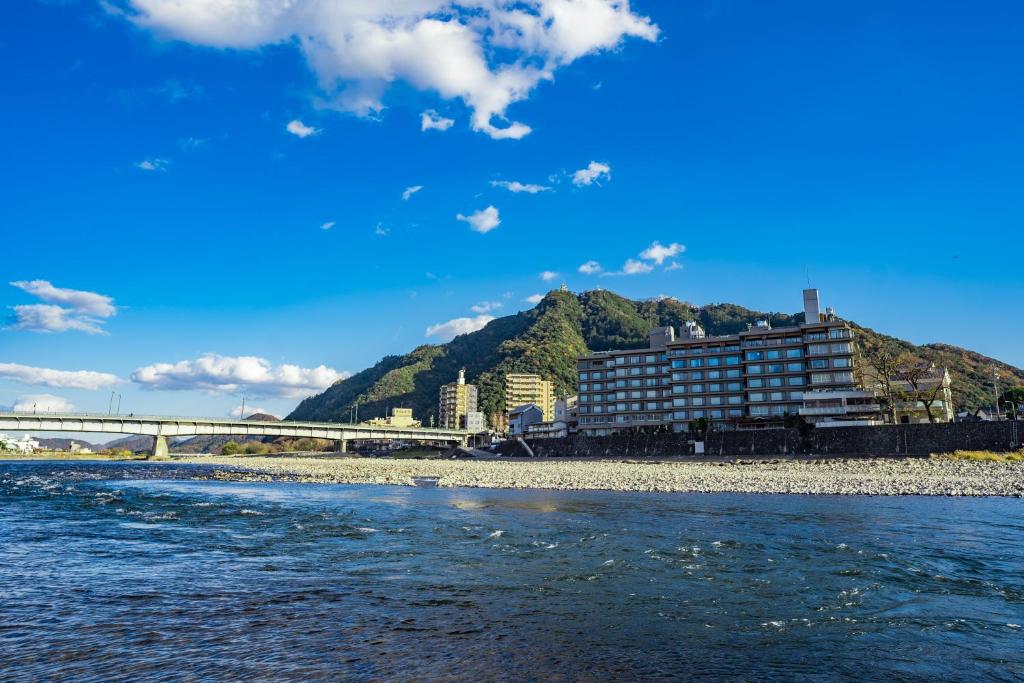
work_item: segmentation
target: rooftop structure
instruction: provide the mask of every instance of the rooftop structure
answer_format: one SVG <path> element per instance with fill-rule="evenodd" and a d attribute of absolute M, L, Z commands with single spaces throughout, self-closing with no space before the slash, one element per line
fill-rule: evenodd
<path fill-rule="evenodd" d="M 510 373 L 505 376 L 505 400 L 506 410 L 510 412 L 515 408 L 531 403 L 540 407 L 544 414 L 543 420 L 554 420 L 555 398 L 554 382 L 543 379 L 540 375 L 532 374 Z"/>
<path fill-rule="evenodd" d="M 460 429 L 467 414 L 478 410 L 478 391 L 476 386 L 465 383 L 465 369 L 460 369 L 456 382 L 443 385 L 440 389 L 439 396 L 439 427 L 447 429 Z"/>

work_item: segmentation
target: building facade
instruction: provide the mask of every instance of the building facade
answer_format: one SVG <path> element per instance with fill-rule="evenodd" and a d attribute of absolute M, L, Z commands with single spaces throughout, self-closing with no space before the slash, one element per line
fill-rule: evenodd
<path fill-rule="evenodd" d="M 439 394 L 439 426 L 448 429 L 462 429 L 466 417 L 469 413 L 478 411 L 478 393 L 477 386 L 465 383 L 465 370 L 461 369 L 458 375 L 457 381 L 441 386 Z"/>
<path fill-rule="evenodd" d="M 372 426 L 401 427 L 399 428 L 417 428 L 421 426 L 421 422 L 413 418 L 413 412 L 411 408 L 392 408 L 390 416 L 383 418 L 373 418 L 363 423 Z"/>
<path fill-rule="evenodd" d="M 677 340 L 672 327 L 652 329 L 648 349 L 601 352 L 578 358 L 579 395 L 578 414 L 580 432 L 589 435 L 602 435 L 632 429 L 685 431 L 691 421 L 702 419 L 739 428 L 780 424 L 786 416 L 798 414 L 808 389 L 843 389 L 857 386 L 854 371 L 854 331 L 830 309 L 820 313 L 817 290 L 804 290 L 805 324 L 773 329 L 766 320 L 734 335 L 708 336 L 697 322 L 688 321 Z"/>
<path fill-rule="evenodd" d="M 513 408 L 509 413 L 509 436 L 524 436 L 531 425 L 540 424 L 544 422 L 542 409 L 534 404 L 530 403 Z"/>
<path fill-rule="evenodd" d="M 517 407 L 531 403 L 540 407 L 544 414 L 544 420 L 549 421 L 555 419 L 555 392 L 553 382 L 546 380 L 535 374 L 528 374 L 510 373 L 505 376 L 505 402 L 506 410 L 510 412 Z"/>
<path fill-rule="evenodd" d="M 477 434 L 487 431 L 486 419 L 483 413 L 478 411 L 469 411 L 462 419 L 461 428 L 466 430 L 472 433 Z"/>

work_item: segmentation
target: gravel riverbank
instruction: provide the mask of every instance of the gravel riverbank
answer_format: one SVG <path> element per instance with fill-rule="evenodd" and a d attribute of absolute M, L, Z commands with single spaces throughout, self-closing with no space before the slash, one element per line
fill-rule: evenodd
<path fill-rule="evenodd" d="M 413 477 L 439 477 L 438 487 L 520 488 L 676 492 L 711 492 L 814 494 L 1001 496 L 1024 497 L 1024 462 L 981 462 L 939 458 L 925 459 L 867 459 L 738 463 L 547 460 L 534 461 L 414 460 L 394 460 L 363 458 L 288 458 L 207 456 L 187 458 L 181 461 L 225 466 L 214 477 L 235 480 L 255 480 L 279 478 L 303 482 L 411 485 Z"/>

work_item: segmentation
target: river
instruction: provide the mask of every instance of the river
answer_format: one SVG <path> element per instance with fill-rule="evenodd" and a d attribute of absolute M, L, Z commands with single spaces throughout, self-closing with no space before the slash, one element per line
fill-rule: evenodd
<path fill-rule="evenodd" d="M 1007 498 L 771 496 L 459 489 L 211 481 L 200 465 L 0 461 L 0 680 L 137 680 L 626 680 L 675 678 L 717 680 L 1022 680 L 1024 672 L 1024 500 Z"/>

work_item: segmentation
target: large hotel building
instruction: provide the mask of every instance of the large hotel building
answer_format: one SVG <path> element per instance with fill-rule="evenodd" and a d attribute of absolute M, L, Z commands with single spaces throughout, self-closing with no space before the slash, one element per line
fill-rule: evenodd
<path fill-rule="evenodd" d="M 579 432 L 595 436 L 636 429 L 662 427 L 684 432 L 692 420 L 704 418 L 713 423 L 756 426 L 780 422 L 787 415 L 798 414 L 806 389 L 842 389 L 855 387 L 853 330 L 830 309 L 820 312 L 817 289 L 804 290 L 805 323 L 795 327 L 773 328 L 765 321 L 734 335 L 707 336 L 699 324 L 689 321 L 677 339 L 673 327 L 656 328 L 651 332 L 649 348 L 594 353 L 578 358 L 579 397 L 578 402 Z"/>

